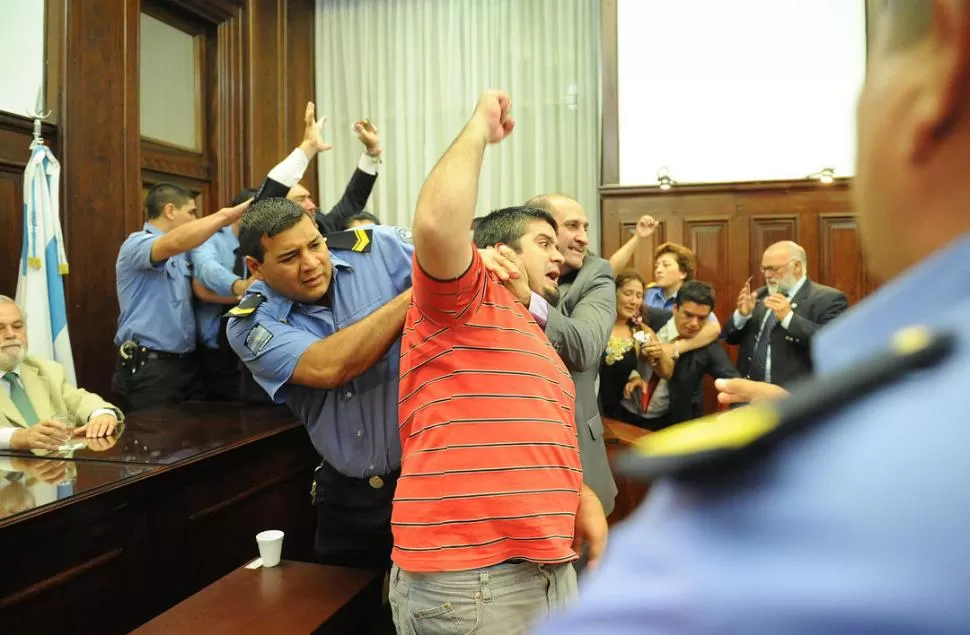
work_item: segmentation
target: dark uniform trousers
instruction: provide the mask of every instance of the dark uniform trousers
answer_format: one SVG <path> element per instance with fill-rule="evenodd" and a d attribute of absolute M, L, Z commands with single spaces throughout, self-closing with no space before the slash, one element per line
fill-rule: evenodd
<path fill-rule="evenodd" d="M 358 479 L 345 476 L 324 460 L 314 474 L 314 503 L 317 508 L 318 520 L 315 547 L 319 562 L 332 565 L 387 571 L 391 563 L 390 556 L 393 543 L 390 526 L 391 506 L 399 471 L 390 475 L 368 479 Z"/>
<path fill-rule="evenodd" d="M 360 479 L 345 476 L 325 461 L 315 471 L 313 501 L 317 508 L 317 527 L 315 546 L 318 562 L 323 564 L 381 571 L 386 575 L 390 568 L 393 542 L 390 525 L 391 506 L 399 471 L 385 476 Z M 386 591 L 375 586 L 364 600 L 368 608 L 363 613 L 367 618 L 355 628 L 355 632 L 364 635 L 395 635 L 391 611 L 386 598 Z"/>
<path fill-rule="evenodd" d="M 255 381 L 249 371 L 245 369 L 233 350 L 220 348 L 214 349 L 200 346 L 199 350 L 203 383 L 205 392 L 205 398 L 210 401 L 241 401 L 255 403 L 271 403 L 269 396 Z"/>
<path fill-rule="evenodd" d="M 149 408 L 203 399 L 204 394 L 200 380 L 196 355 L 192 353 L 180 355 L 147 351 L 140 351 L 137 355 L 126 358 L 118 356 L 112 382 L 112 391 L 119 396 L 120 405 L 123 411 L 132 412 Z"/>

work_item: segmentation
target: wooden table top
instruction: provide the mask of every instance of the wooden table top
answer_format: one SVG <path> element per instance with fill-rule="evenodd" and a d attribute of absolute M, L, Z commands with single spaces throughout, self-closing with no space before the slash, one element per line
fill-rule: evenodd
<path fill-rule="evenodd" d="M 195 632 L 208 634 L 267 633 L 279 634 L 296 633 L 310 633 L 326 621 L 378 576 L 377 572 L 285 560 L 275 567 L 251 569 L 239 568 L 132 632 L 142 635 Z"/>
<path fill-rule="evenodd" d="M 99 439 L 78 439 L 84 446 L 71 451 L 48 453 L 0 449 L 0 527 L 30 511 L 48 512 L 54 503 L 61 505 L 73 502 L 78 496 L 112 488 L 130 482 L 134 476 L 142 476 L 160 469 L 201 460 L 210 455 L 223 453 L 302 426 L 287 408 L 276 406 L 207 402 L 188 402 L 178 405 L 140 411 L 132 414 L 112 437 Z M 62 480 L 71 486 L 54 487 Z"/>
<path fill-rule="evenodd" d="M 12 450 L 8 448 L 0 450 L 0 456 L 18 456 L 63 460 L 129 463 L 164 466 L 254 441 L 303 424 L 284 406 L 226 402 L 186 402 L 180 404 L 139 411 L 128 416 L 115 435 L 106 439 L 81 439 L 83 447 L 67 453 L 42 453 Z"/>
<path fill-rule="evenodd" d="M 651 432 L 628 423 L 604 417 L 603 421 L 605 434 L 603 439 L 608 443 L 617 443 L 624 446 L 632 446 L 641 438 Z"/>

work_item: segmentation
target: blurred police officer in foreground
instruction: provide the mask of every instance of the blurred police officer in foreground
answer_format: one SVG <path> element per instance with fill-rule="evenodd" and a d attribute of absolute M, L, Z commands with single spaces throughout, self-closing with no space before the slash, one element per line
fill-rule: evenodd
<path fill-rule="evenodd" d="M 967 468 L 970 428 L 966 396 L 970 381 L 970 96 L 970 0 L 900 0 L 870 3 L 879 35 L 870 48 L 866 84 L 859 102 L 856 204 L 869 267 L 876 276 L 892 282 L 832 323 L 813 345 L 816 378 L 798 387 L 786 398 L 732 411 L 727 419 L 689 423 L 649 436 L 627 465 L 632 472 L 659 477 L 642 509 L 614 534 L 601 568 L 590 576 L 574 609 L 541 631 L 545 633 L 786 633 L 970 633 L 970 472 Z"/>

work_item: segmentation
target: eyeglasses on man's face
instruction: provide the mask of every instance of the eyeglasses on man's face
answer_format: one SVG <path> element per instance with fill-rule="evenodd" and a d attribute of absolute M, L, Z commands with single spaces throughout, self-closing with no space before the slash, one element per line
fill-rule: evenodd
<path fill-rule="evenodd" d="M 784 271 L 790 267 L 795 260 L 790 260 L 784 264 L 775 266 L 762 266 L 761 270 L 764 276 L 772 276 L 780 273 Z"/>

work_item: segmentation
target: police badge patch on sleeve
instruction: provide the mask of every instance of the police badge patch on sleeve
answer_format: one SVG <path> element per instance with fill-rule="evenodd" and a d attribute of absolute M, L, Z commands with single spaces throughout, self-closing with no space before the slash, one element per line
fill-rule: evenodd
<path fill-rule="evenodd" d="M 413 244 L 413 239 L 411 230 L 406 228 L 398 227 L 396 229 L 398 237 L 402 242 L 409 244 Z"/>
<path fill-rule="evenodd" d="M 257 323 L 250 330 L 245 339 L 245 345 L 254 355 L 258 356 L 261 352 L 272 339 L 273 335 L 268 329 Z"/>

